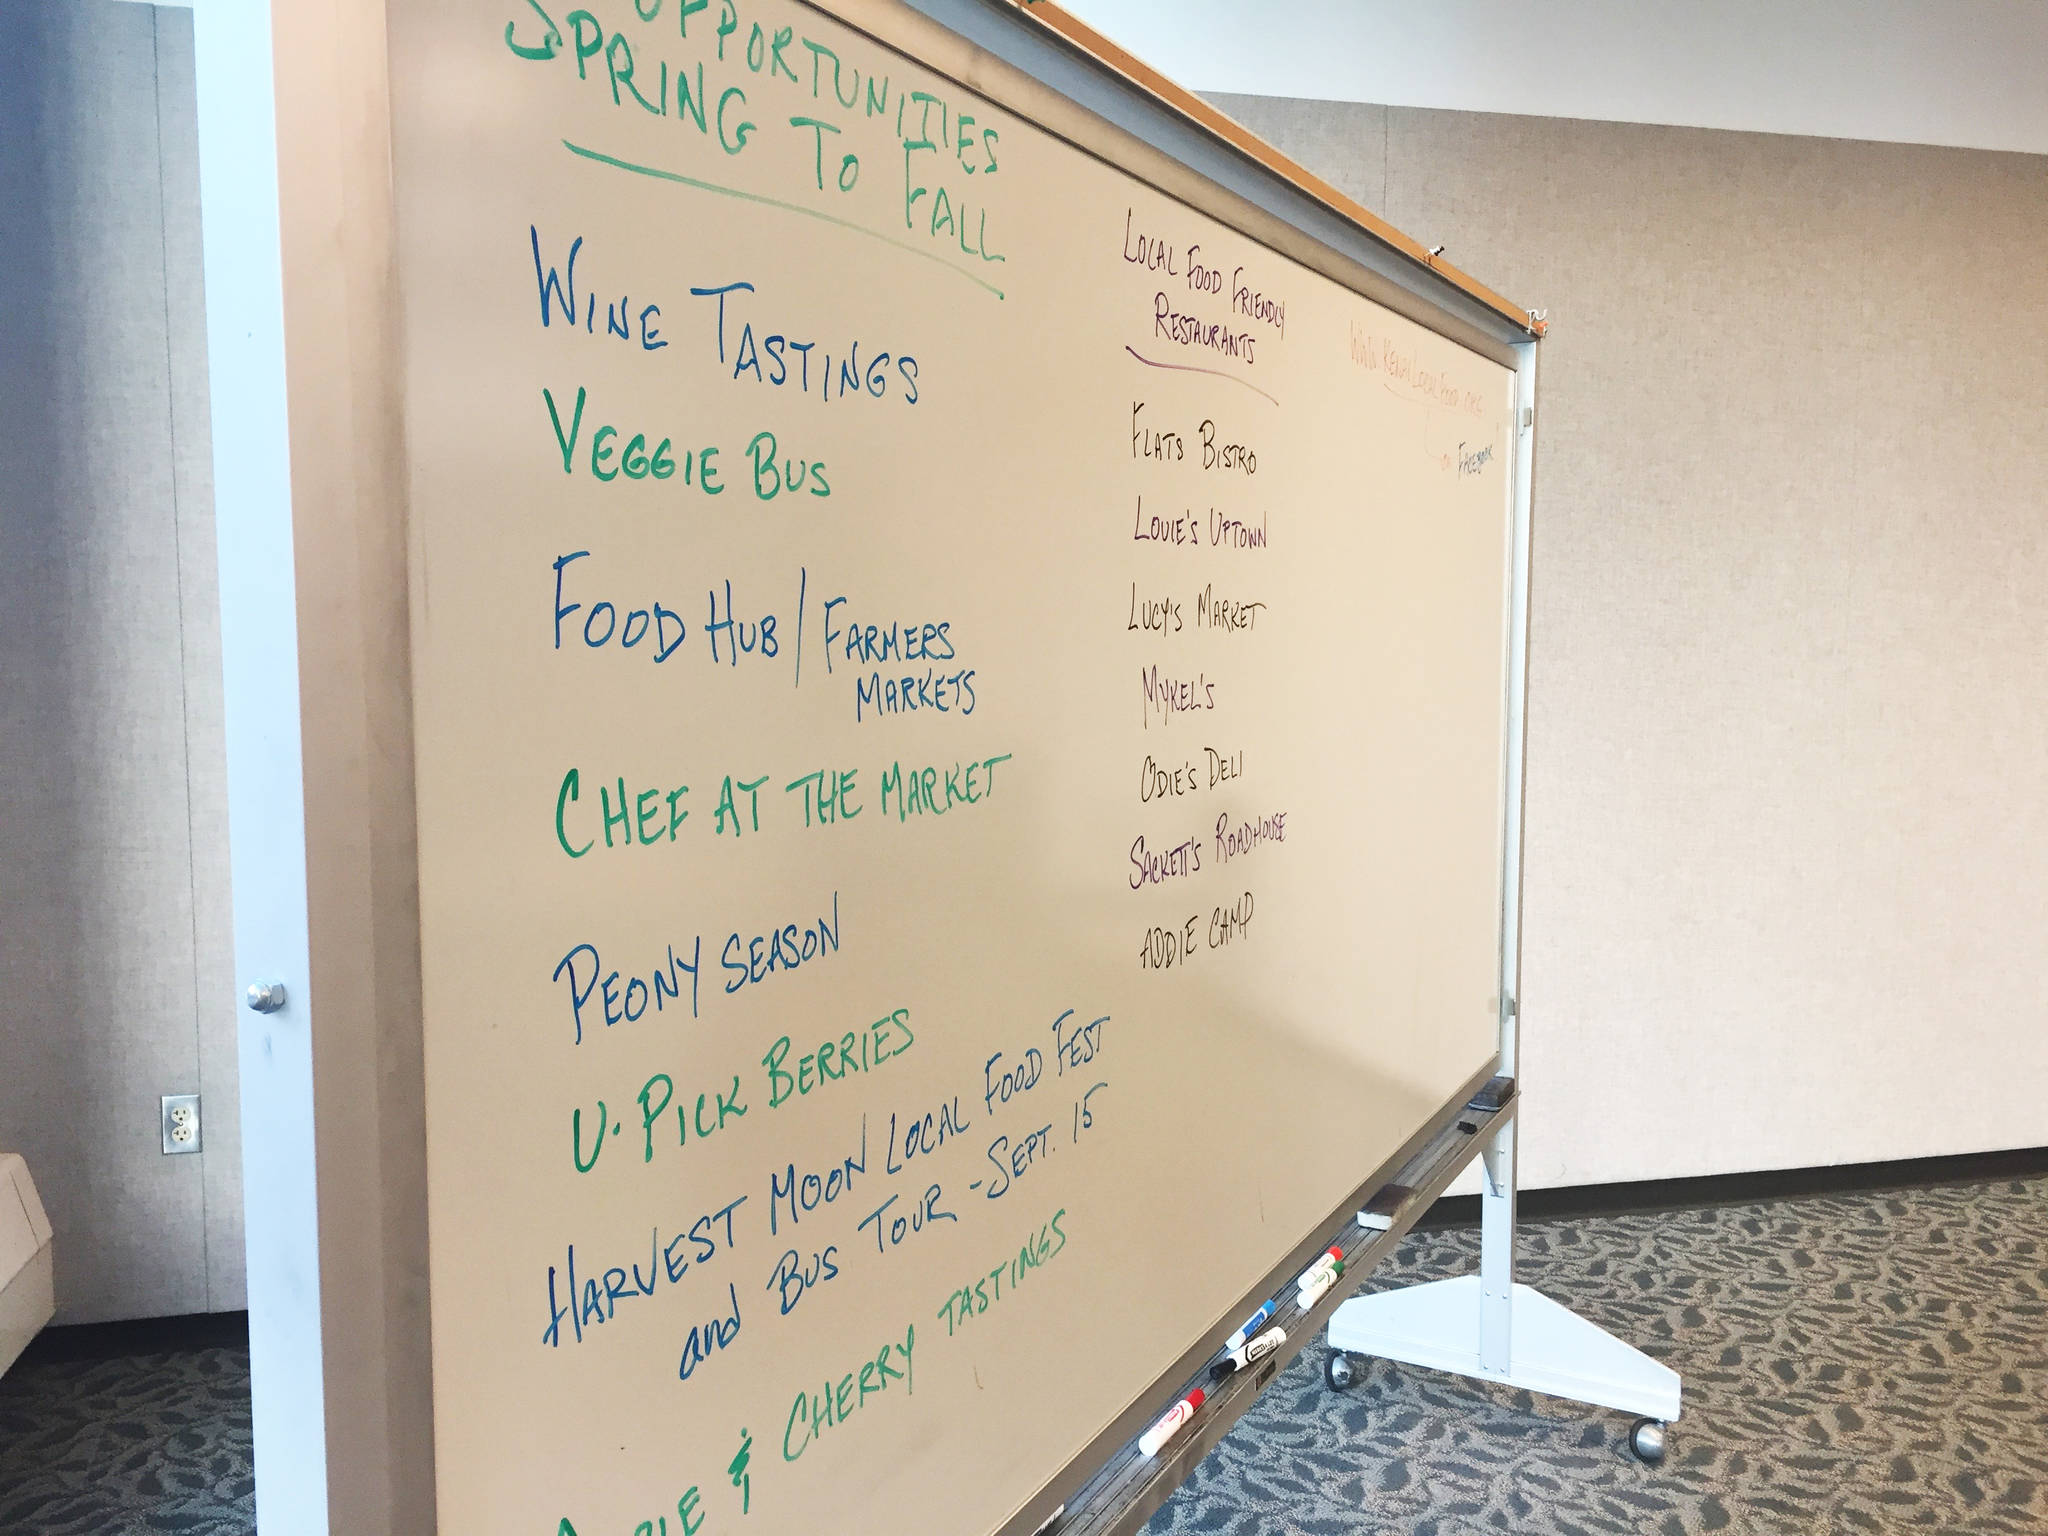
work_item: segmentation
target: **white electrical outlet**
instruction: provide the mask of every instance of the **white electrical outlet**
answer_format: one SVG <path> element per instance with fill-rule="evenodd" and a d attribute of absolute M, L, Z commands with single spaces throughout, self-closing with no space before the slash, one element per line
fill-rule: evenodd
<path fill-rule="evenodd" d="M 161 1102 L 162 1151 L 169 1156 L 200 1152 L 202 1145 L 201 1136 L 200 1099 L 197 1094 L 163 1095 Z"/>

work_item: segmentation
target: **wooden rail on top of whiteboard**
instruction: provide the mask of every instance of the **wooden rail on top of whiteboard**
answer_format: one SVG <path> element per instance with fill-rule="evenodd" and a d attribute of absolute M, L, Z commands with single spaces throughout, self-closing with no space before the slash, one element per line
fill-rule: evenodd
<path fill-rule="evenodd" d="M 1427 249 L 1255 134 L 1049 0 L 1009 0 L 1020 10 L 1139 90 L 1159 100 L 1382 243 L 1394 249 L 1538 338 L 1546 332 L 1547 324 L 1456 267 L 1437 258 Z"/>

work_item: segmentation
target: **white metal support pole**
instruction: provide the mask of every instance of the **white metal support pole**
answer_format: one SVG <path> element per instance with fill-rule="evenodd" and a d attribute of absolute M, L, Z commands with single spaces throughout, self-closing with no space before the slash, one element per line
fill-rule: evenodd
<path fill-rule="evenodd" d="M 1479 1149 L 1483 1169 L 1481 1253 L 1479 1273 L 1355 1298 L 1336 1308 L 1327 1330 L 1330 1349 L 1455 1373 L 1636 1414 L 1662 1424 L 1678 1419 L 1681 1409 L 1681 1383 L 1677 1373 L 1513 1278 L 1518 1116 L 1511 1105 Z M 1511 532 L 1502 870 L 1499 1073 L 1519 1083 L 1520 902 L 1529 563 L 1533 498 L 1535 343 L 1524 344 L 1516 373 L 1514 513 Z M 1661 1435 L 1635 1439 L 1638 1454 L 1661 1456 Z"/>
<path fill-rule="evenodd" d="M 314 1122 L 314 1074 L 290 449 L 286 410 L 284 316 L 271 15 L 268 0 L 206 0 L 193 13 L 202 224 L 222 640 L 235 960 L 240 1006 L 239 1055 L 256 1514 L 264 1536 L 327 1536 L 328 1438 Z"/>
<path fill-rule="evenodd" d="M 1490 1372 L 1506 1373 L 1512 1360 L 1512 1302 L 1515 1205 L 1515 1115 L 1504 1116 L 1481 1152 L 1484 1181 L 1482 1196 L 1480 1355 L 1482 1366 Z"/>

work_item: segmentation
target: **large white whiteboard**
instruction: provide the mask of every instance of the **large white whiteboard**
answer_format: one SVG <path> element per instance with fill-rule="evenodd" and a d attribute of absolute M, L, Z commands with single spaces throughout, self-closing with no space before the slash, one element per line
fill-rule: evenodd
<path fill-rule="evenodd" d="M 992 1531 L 1092 1440 L 1495 1053 L 1512 473 L 1511 376 L 804 5 L 597 0 L 587 7 L 432 0 L 395 15 L 392 76 L 409 476 L 438 1489 L 443 1529 L 548 1533 L 843 1529 Z"/>

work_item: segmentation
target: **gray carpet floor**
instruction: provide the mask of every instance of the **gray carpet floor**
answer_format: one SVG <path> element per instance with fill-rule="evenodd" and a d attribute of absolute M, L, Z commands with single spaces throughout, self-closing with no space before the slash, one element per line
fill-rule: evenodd
<path fill-rule="evenodd" d="M 2048 1536 L 2048 1178 L 1526 1225 L 1518 1276 L 1682 1372 L 1685 1398 L 1664 1465 L 1652 1470 L 1625 1453 L 1625 1418 L 1470 1381 L 1373 1362 L 1350 1393 L 1332 1394 L 1321 1381 L 1323 1351 L 1309 1350 L 1273 1385 L 1149 1527 L 1149 1536 L 1495 1532 L 1680 1536 L 1717 1531 L 1811 1535 L 1903 1531 Z M 1458 1230 L 1414 1235 L 1370 1287 L 1463 1273 L 1477 1266 L 1477 1232 Z"/>
<path fill-rule="evenodd" d="M 1526 1225 L 1520 1276 L 1683 1372 L 1687 1402 L 1664 1466 L 1652 1470 L 1626 1455 L 1622 1417 L 1378 1362 L 1344 1395 L 1323 1386 L 1321 1349 L 1312 1349 L 1284 1374 L 1148 1528 L 1148 1536 L 1336 1536 L 1385 1531 L 1420 1536 L 1503 1531 L 1568 1536 L 1934 1531 L 1989 1536 L 2048 1536 L 2048 1177 Z M 85 1362 L 24 1362 L 0 1382 L 0 1532 L 7 1536 L 247 1536 L 253 1530 L 246 1350 L 217 1348 Z M 1450 1230 L 1413 1235 L 1374 1286 L 1464 1273 L 1476 1263 L 1477 1232 Z"/>

